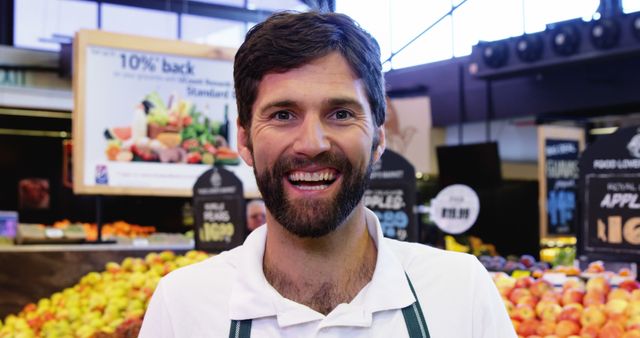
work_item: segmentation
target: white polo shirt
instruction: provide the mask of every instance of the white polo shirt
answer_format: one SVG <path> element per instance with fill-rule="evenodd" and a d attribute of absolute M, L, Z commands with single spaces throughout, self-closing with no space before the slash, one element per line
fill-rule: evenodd
<path fill-rule="evenodd" d="M 252 319 L 251 337 L 261 338 L 266 337 L 298 338 L 305 337 L 341 337 L 370 338 L 409 337 L 401 309 L 413 303 L 415 299 L 408 285 L 405 273 L 409 276 L 417 294 L 432 338 L 482 337 L 487 338 L 512 338 L 516 335 L 501 299 L 488 273 L 474 256 L 440 250 L 422 244 L 402 242 L 383 237 L 379 222 L 374 213 L 367 209 L 368 230 L 378 249 L 376 266 L 372 279 L 349 304 L 341 304 L 326 316 L 306 306 L 282 297 L 265 279 L 262 266 L 266 235 L 266 226 L 262 226 L 252 232 L 243 245 L 201 262 L 174 271 L 161 280 L 149 304 L 139 337 L 147 338 L 172 337 L 229 337 L 231 320 Z"/>

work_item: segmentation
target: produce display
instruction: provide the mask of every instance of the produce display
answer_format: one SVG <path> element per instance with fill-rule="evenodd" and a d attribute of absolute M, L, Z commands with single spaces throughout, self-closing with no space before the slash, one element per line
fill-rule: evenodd
<path fill-rule="evenodd" d="M 6 316 L 4 322 L 0 321 L 0 338 L 61 337 L 92 337 L 96 338 L 119 337 L 137 337 L 148 302 L 161 277 L 178 268 L 201 261 L 209 257 L 206 253 L 191 250 L 184 255 L 176 255 L 168 250 L 160 253 L 150 253 L 144 258 L 126 258 L 121 263 L 111 262 L 107 263 L 103 272 L 92 272 L 82 277 L 79 283 L 74 286 L 53 294 L 50 298 L 45 298 L 25 306 L 19 314 Z"/>
<path fill-rule="evenodd" d="M 209 258 L 205 252 L 191 251 L 180 257 L 169 251 L 159 253 L 150 253 L 144 258 L 126 258 L 121 263 L 111 262 L 107 263 L 103 272 L 92 272 L 84 276 L 77 285 L 25 306 L 19 314 L 7 316 L 4 321 L 0 321 L 0 338 L 17 337 L 84 337 L 101 338 L 137 336 L 150 298 L 161 277 L 176 269 Z M 640 283 L 628 275 L 628 271 L 621 271 L 617 274 L 605 271 L 601 262 L 593 262 L 584 273 L 591 274 L 591 278 L 568 277 L 559 285 L 554 285 L 545 278 L 523 277 L 515 278 L 503 272 L 492 272 L 493 280 L 501 296 L 518 336 L 524 338 L 640 338 Z M 525 267 L 540 263 L 525 255 L 516 263 Z M 627 278 L 612 285 L 611 281 L 626 274 Z"/>
<path fill-rule="evenodd" d="M 73 241 L 77 242 L 92 241 L 96 241 L 98 237 L 98 231 L 96 223 L 80 222 L 73 222 L 67 219 L 55 222 L 51 227 L 43 224 L 19 224 L 17 237 L 19 243 L 45 242 L 48 241 Z M 133 224 L 123 221 L 115 221 L 115 222 L 103 224 L 102 231 L 102 237 L 106 240 L 115 240 L 119 242 L 127 239 L 148 238 L 156 234 L 156 228 L 153 226 L 144 226 Z"/>
<path fill-rule="evenodd" d="M 504 301 L 508 313 L 519 337 L 532 338 L 552 337 L 593 338 L 627 338 L 640 337 L 640 285 L 636 280 L 628 279 L 620 283 L 617 288 L 613 288 L 605 276 L 599 275 L 585 281 L 575 277 L 567 280 L 561 287 L 556 287 L 544 279 L 535 279 L 531 277 L 513 278 L 504 273 L 495 273 L 493 279 Z"/>
<path fill-rule="evenodd" d="M 171 97 L 166 105 L 157 92 L 152 92 L 137 106 L 133 113 L 133 120 L 132 125 L 112 127 L 105 130 L 104 135 L 107 141 L 105 153 L 109 161 L 129 162 L 133 161 L 173 163 L 238 165 L 239 161 L 238 153 L 230 149 L 223 130 L 224 126 L 220 121 L 212 121 L 198 110 L 190 101 Z"/>

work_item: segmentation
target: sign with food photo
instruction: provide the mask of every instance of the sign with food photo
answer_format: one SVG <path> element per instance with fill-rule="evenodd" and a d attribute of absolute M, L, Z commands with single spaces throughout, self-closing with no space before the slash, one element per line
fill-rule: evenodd
<path fill-rule="evenodd" d="M 84 30 L 77 33 L 74 48 L 74 118 L 73 132 L 74 188 L 75 193 L 134 195 L 191 196 L 193 186 L 198 177 L 213 166 L 224 166 L 243 180 L 250 196 L 255 183 L 252 170 L 240 160 L 235 143 L 236 134 L 235 121 L 237 116 L 233 83 L 233 50 L 183 42 Z"/>

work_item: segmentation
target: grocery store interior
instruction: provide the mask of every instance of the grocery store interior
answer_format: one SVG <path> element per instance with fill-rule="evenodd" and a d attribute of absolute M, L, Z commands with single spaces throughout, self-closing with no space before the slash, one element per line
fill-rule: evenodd
<path fill-rule="evenodd" d="M 387 150 L 363 200 L 379 216 L 385 236 L 475 255 L 492 275 L 519 336 L 640 337 L 640 285 L 637 271 L 640 249 L 640 0 L 197 0 L 1 0 L 0 5 L 0 337 L 135 337 L 154 289 L 162 275 L 239 245 L 252 229 L 264 221 L 264 209 L 252 170 L 238 157 L 235 97 L 233 91 L 233 55 L 252 26 L 282 10 L 339 12 L 351 16 L 379 42 L 387 93 Z M 546 290 L 556 295 L 553 301 L 542 296 Z M 126 295 L 127 302 L 111 302 Z"/>

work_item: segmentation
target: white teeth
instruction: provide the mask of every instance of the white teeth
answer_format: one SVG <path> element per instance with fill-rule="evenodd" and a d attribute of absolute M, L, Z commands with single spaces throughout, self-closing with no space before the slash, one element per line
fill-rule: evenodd
<path fill-rule="evenodd" d="M 329 186 L 327 185 L 308 185 L 310 186 L 305 185 L 301 185 L 296 187 L 301 190 L 320 190 L 325 189 Z"/>
<path fill-rule="evenodd" d="M 329 171 L 322 172 L 312 172 L 314 173 L 306 172 L 295 172 L 289 175 L 289 180 L 294 181 L 317 182 L 327 180 L 333 180 L 334 176 L 333 172 Z"/>

